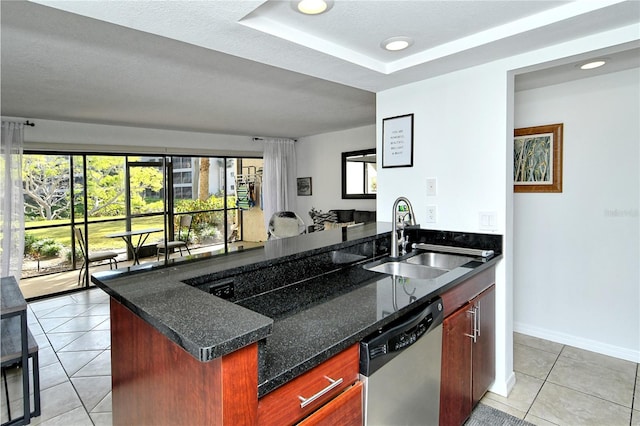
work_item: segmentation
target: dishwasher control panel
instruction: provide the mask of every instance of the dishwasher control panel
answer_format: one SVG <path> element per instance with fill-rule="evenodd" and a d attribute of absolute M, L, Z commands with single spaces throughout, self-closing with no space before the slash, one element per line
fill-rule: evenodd
<path fill-rule="evenodd" d="M 412 329 L 402 333 L 389 339 L 388 344 L 390 351 L 395 351 L 400 350 L 414 343 L 430 328 L 430 324 L 433 323 L 433 316 L 430 312 L 425 319 Z"/>
<path fill-rule="evenodd" d="M 360 354 L 360 372 L 364 375 L 371 374 L 403 350 L 409 347 L 434 328 L 442 323 L 444 314 L 442 299 L 437 298 L 430 303 L 408 313 L 362 340 Z"/>

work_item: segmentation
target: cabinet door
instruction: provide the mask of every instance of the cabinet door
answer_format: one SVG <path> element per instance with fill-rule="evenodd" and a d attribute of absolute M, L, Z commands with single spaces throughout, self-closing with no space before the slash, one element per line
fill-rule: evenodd
<path fill-rule="evenodd" d="M 471 402 L 472 346 L 472 339 L 467 335 L 472 334 L 472 318 L 469 312 L 472 307 L 471 303 L 467 304 L 444 320 L 443 327 L 442 368 L 440 410 L 440 425 L 462 425 L 471 412 L 472 406 Z"/>
<path fill-rule="evenodd" d="M 363 402 L 362 398 L 363 386 L 362 382 L 357 382 L 354 386 L 337 397 L 298 424 L 301 426 L 331 426 L 335 425 L 348 426 L 361 426 L 363 423 Z"/>
<path fill-rule="evenodd" d="M 473 386 L 472 401 L 473 407 L 480 400 L 494 380 L 495 376 L 495 286 L 491 286 L 476 298 L 473 302 L 477 309 L 479 331 L 476 342 L 473 346 Z"/>

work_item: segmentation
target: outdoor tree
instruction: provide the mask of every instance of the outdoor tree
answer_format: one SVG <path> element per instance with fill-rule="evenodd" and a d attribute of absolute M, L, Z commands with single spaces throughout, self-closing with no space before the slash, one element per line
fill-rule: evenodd
<path fill-rule="evenodd" d="M 24 208 L 26 216 L 51 220 L 69 217 L 70 198 L 69 193 L 70 182 L 69 171 L 69 158 L 65 156 L 33 155 L 24 155 L 22 169 L 25 200 Z"/>
<path fill-rule="evenodd" d="M 100 156 L 90 156 L 87 163 L 87 213 L 88 217 L 107 216 L 116 216 L 125 214 L 125 161 L 124 157 Z M 162 173 L 153 167 L 130 167 L 130 199 L 132 211 L 143 211 L 146 203 L 144 196 L 146 190 L 159 191 L 162 187 Z M 129 158 L 130 161 L 136 161 L 136 158 Z M 82 200 L 81 193 L 78 200 Z"/>
<path fill-rule="evenodd" d="M 69 156 L 37 155 L 30 154 L 23 157 L 23 180 L 25 199 L 25 214 L 30 217 L 45 220 L 69 218 L 71 204 L 70 189 Z M 87 156 L 87 179 L 82 179 L 83 169 L 81 161 L 74 161 L 74 205 L 82 209 L 84 205 L 83 181 L 87 186 L 87 213 L 89 217 L 125 215 L 125 157 L 111 156 Z M 143 212 L 150 206 L 145 197 L 146 190 L 157 192 L 162 189 L 163 178 L 161 171 L 154 167 L 130 167 L 130 200 L 133 211 Z M 139 160 L 129 157 L 130 161 Z"/>
<path fill-rule="evenodd" d="M 210 163 L 209 158 L 204 157 L 199 159 L 200 164 L 199 167 L 199 192 L 198 199 L 203 200 L 207 200 L 209 197 L 209 177 Z"/>

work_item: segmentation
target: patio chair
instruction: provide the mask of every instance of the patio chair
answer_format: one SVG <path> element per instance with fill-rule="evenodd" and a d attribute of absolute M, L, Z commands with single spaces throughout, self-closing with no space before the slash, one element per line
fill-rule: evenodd
<path fill-rule="evenodd" d="M 182 215 L 180 218 L 177 235 L 175 240 L 167 241 L 165 245 L 164 241 L 157 244 L 157 260 L 160 260 L 160 254 L 166 254 L 168 249 L 170 254 L 176 247 L 180 252 L 180 256 L 182 256 L 182 248 L 186 249 L 188 254 L 191 255 L 188 245 L 190 235 L 192 220 L 192 215 Z"/>
<path fill-rule="evenodd" d="M 78 241 L 80 250 L 82 254 L 83 261 L 78 278 L 78 284 L 79 286 L 82 275 L 85 266 L 88 270 L 89 265 L 93 262 L 100 262 L 108 260 L 109 262 L 110 269 L 113 269 L 114 263 L 117 270 L 117 253 L 112 251 L 88 252 L 85 246 L 85 241 L 81 229 L 74 227 L 74 233 L 77 241 Z"/>

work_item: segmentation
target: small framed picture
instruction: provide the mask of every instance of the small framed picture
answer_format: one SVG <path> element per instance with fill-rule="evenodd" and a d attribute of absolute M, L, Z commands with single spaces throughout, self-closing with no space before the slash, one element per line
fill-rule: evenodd
<path fill-rule="evenodd" d="M 414 113 L 400 116 L 387 118 L 383 119 L 382 152 L 382 168 L 403 167 L 413 167 L 413 123 Z"/>
<path fill-rule="evenodd" d="M 300 178 L 297 178 L 297 195 L 300 196 L 311 196 L 312 194 L 312 178 L 310 177 L 304 177 Z"/>
<path fill-rule="evenodd" d="M 556 124 L 516 129 L 514 131 L 514 192 L 562 193 L 563 137 L 563 123 Z"/>

